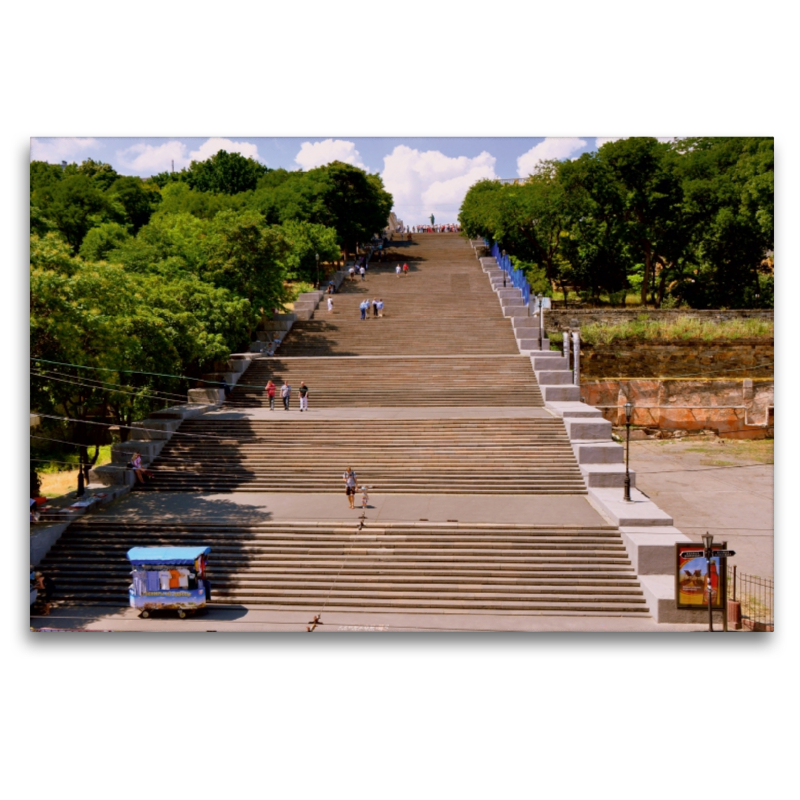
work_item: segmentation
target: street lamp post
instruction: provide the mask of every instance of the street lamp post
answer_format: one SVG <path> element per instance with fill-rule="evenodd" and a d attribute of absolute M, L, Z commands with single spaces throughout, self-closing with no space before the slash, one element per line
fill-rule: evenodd
<path fill-rule="evenodd" d="M 624 406 L 626 421 L 626 430 L 627 428 L 626 443 L 625 472 L 624 487 L 624 502 L 632 502 L 631 498 L 630 489 L 631 484 L 629 470 L 629 455 L 630 433 L 630 428 L 632 417 L 633 405 L 629 400 Z"/>
<path fill-rule="evenodd" d="M 315 253 L 315 254 L 317 273 L 317 290 L 321 289 L 320 288 L 319 266 L 319 252 Z"/>
<path fill-rule="evenodd" d="M 538 294 L 536 297 L 538 317 L 538 348 L 541 352 L 543 341 L 543 295 Z"/>
<path fill-rule="evenodd" d="M 85 432 L 83 424 L 81 420 L 84 413 L 84 406 L 80 403 L 76 408 L 75 413 L 78 420 L 75 426 L 75 437 L 80 443 L 78 447 L 79 465 L 77 480 L 77 491 L 76 493 L 78 497 L 83 497 L 85 493 L 84 462 L 84 449 L 83 444 Z"/>
<path fill-rule="evenodd" d="M 706 531 L 702 538 L 705 556 L 707 563 L 707 573 L 706 577 L 708 604 L 709 628 L 709 632 L 713 632 L 712 596 L 711 568 L 712 560 L 713 535 Z"/>

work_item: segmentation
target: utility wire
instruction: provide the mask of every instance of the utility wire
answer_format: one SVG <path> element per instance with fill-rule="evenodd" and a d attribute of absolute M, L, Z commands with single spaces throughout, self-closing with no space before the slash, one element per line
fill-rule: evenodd
<path fill-rule="evenodd" d="M 69 380 L 31 371 L 29 375 L 47 380 L 65 383 L 95 390 L 111 392 L 118 394 L 132 395 L 142 397 L 149 397 L 160 402 L 168 404 L 175 404 L 175 400 L 156 396 L 157 395 L 146 392 L 136 391 L 132 392 L 119 389 L 108 389 L 102 386 L 93 385 L 74 380 Z"/>
<path fill-rule="evenodd" d="M 93 367 L 65 362 L 52 361 L 35 357 L 30 357 L 32 361 L 63 366 L 67 366 L 81 369 L 112 372 L 119 373 L 147 375 L 149 376 L 175 378 L 191 381 L 197 381 L 212 384 L 221 385 L 221 381 L 215 381 L 183 375 L 177 375 L 165 373 L 160 373 L 114 368 Z"/>
<path fill-rule="evenodd" d="M 151 429 L 140 426 L 126 425 L 119 423 L 107 423 L 80 419 L 63 416 L 53 415 L 35 412 L 36 416 L 46 419 L 80 423 L 90 425 L 95 425 L 109 428 L 112 427 L 123 428 L 131 430 L 151 432 L 164 433 L 163 429 Z M 173 436 L 183 436 L 200 439 L 219 441 L 228 441 L 232 437 L 187 433 L 178 430 L 170 432 Z"/>
<path fill-rule="evenodd" d="M 129 384 L 115 383 L 110 381 L 96 380 L 89 378 L 84 378 L 86 385 L 96 384 L 101 388 L 107 391 L 114 391 L 110 387 L 123 387 L 128 389 L 137 390 L 137 387 Z M 70 378 L 77 383 L 77 376 L 57 370 L 39 368 L 45 371 L 37 373 L 30 373 L 50 376 L 55 375 L 64 378 Z M 175 393 L 152 389 L 152 393 L 166 395 L 183 400 L 184 395 Z M 149 387 L 141 387 L 140 391 Z"/>

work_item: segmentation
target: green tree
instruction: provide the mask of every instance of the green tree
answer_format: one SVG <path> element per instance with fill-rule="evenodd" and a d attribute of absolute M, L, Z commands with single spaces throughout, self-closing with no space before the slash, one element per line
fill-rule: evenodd
<path fill-rule="evenodd" d="M 773 223 L 774 211 L 773 190 L 773 142 L 771 138 L 712 137 L 682 140 L 679 144 L 681 152 L 677 161 L 682 183 L 684 212 L 691 221 L 695 257 L 693 267 L 678 283 L 676 293 L 695 307 L 749 307 L 762 304 L 760 274 L 766 254 L 774 245 Z"/>
<path fill-rule="evenodd" d="M 107 222 L 90 229 L 87 233 L 82 242 L 79 253 L 85 260 L 94 261 L 103 261 L 108 259 L 109 253 L 131 241 L 131 236 L 126 226 L 113 222 Z"/>
<path fill-rule="evenodd" d="M 261 215 L 254 211 L 244 211 L 238 212 L 227 210 L 217 214 L 209 224 L 207 237 L 204 244 L 207 255 L 207 265 L 202 277 L 215 285 L 224 287 L 239 295 L 248 299 L 254 308 L 270 308 L 282 306 L 286 299 L 284 285 L 286 260 L 290 247 L 279 228 L 266 225 Z"/>
<path fill-rule="evenodd" d="M 116 179 L 105 193 L 111 202 L 115 202 L 121 205 L 127 222 L 131 227 L 134 233 L 147 223 L 152 213 L 156 209 L 161 198 L 160 191 L 152 184 L 146 184 L 138 177 L 123 176 Z"/>
<path fill-rule="evenodd" d="M 300 221 L 288 220 L 280 228 L 283 236 L 289 246 L 285 261 L 287 278 L 307 281 L 314 284 L 317 280 L 317 255 L 320 263 L 330 262 L 339 259 L 341 255 L 335 230 L 326 226 Z"/>
<path fill-rule="evenodd" d="M 675 250 L 685 239 L 680 221 L 682 194 L 679 180 L 667 157 L 671 146 L 650 137 L 632 137 L 604 144 L 594 156 L 603 174 L 602 183 L 614 191 L 604 193 L 611 210 L 621 215 L 625 222 L 626 238 L 631 248 L 639 252 L 644 268 L 641 290 L 641 304 L 646 304 L 657 263 L 670 263 L 680 256 Z"/>
<path fill-rule="evenodd" d="M 102 192 L 87 175 L 72 175 L 62 179 L 37 195 L 41 202 L 40 208 L 42 213 L 51 220 L 76 253 L 90 227 L 105 221 L 121 221 L 119 210 L 114 208 Z"/>
<path fill-rule="evenodd" d="M 268 172 L 268 168 L 254 159 L 244 157 L 237 153 L 229 153 L 223 149 L 204 161 L 193 161 L 187 171 L 186 181 L 192 188 L 205 192 L 226 194 L 231 195 L 255 189 L 260 178 Z"/>
<path fill-rule="evenodd" d="M 335 229 L 338 243 L 345 252 L 353 252 L 357 244 L 366 241 L 384 228 L 392 207 L 392 197 L 384 188 L 380 175 L 371 175 L 360 169 L 341 162 L 334 163 L 304 172 L 288 173 L 273 182 L 267 178 L 263 179 L 249 201 L 252 208 L 257 209 L 268 223 L 284 223 L 291 220 L 320 224 Z"/>

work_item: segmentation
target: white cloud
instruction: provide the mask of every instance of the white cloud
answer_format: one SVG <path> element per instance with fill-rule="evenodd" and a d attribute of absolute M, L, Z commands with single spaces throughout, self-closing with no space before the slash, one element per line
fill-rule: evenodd
<path fill-rule="evenodd" d="M 190 153 L 190 160 L 199 161 L 204 161 L 214 155 L 222 149 L 229 153 L 238 153 L 245 157 L 260 161 L 262 160 L 258 153 L 257 145 L 247 142 L 236 142 L 229 139 L 217 137 L 210 138 L 196 150 Z"/>
<path fill-rule="evenodd" d="M 595 148 L 598 149 L 606 143 L 611 142 L 618 141 L 627 137 L 596 137 L 595 142 Z"/>
<path fill-rule="evenodd" d="M 308 170 L 328 164 L 334 161 L 339 161 L 367 170 L 361 159 L 360 154 L 352 141 L 327 139 L 316 143 L 306 142 L 302 143 L 300 150 L 295 158 L 295 163 L 304 170 Z"/>
<path fill-rule="evenodd" d="M 172 140 L 159 145 L 138 143 L 116 154 L 123 167 L 135 173 L 146 176 L 170 170 L 173 164 L 176 171 L 189 166 L 191 161 L 204 161 L 223 149 L 230 153 L 235 152 L 261 161 L 256 145 L 246 142 L 236 142 L 226 138 L 212 137 L 207 140 L 196 150 L 189 152 L 186 144 L 178 140 Z"/>
<path fill-rule="evenodd" d="M 190 164 L 186 154 L 187 146 L 182 142 L 174 140 L 156 146 L 143 143 L 139 143 L 117 153 L 120 163 L 124 168 L 141 175 L 147 176 L 171 169 L 173 161 L 176 172 Z"/>
<path fill-rule="evenodd" d="M 55 138 L 46 140 L 31 138 L 31 160 L 42 161 L 50 163 L 59 163 L 64 160 L 71 161 L 90 155 L 85 151 L 98 147 L 98 141 L 93 138 Z"/>
<path fill-rule="evenodd" d="M 469 187 L 481 179 L 493 179 L 497 177 L 494 170 L 496 159 L 486 151 L 473 158 L 464 156 L 449 157 L 438 151 L 421 151 L 399 144 L 390 155 L 384 156 L 384 169 L 382 175 L 385 187 L 393 196 L 395 214 L 408 225 L 423 224 L 433 212 L 438 221 L 445 223 L 456 222 L 460 206 Z"/>
<path fill-rule="evenodd" d="M 586 146 L 587 142 L 579 138 L 557 137 L 559 138 L 548 138 L 536 145 L 517 159 L 517 168 L 519 177 L 526 177 L 534 173 L 536 167 L 540 162 L 554 159 L 561 160 L 571 157 Z"/>

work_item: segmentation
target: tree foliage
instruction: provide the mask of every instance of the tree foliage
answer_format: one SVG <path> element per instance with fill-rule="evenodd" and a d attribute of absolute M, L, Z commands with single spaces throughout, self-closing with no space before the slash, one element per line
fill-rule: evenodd
<path fill-rule="evenodd" d="M 584 154 L 574 161 L 546 162 L 521 185 L 503 185 L 496 181 L 481 181 L 469 189 L 458 218 L 468 235 L 497 240 L 504 250 L 546 274 L 551 290 L 575 288 L 584 296 L 598 298 L 601 292 L 622 297 L 628 289 L 637 289 L 642 303 L 687 302 L 696 307 L 743 307 L 771 304 L 771 277 L 763 260 L 774 245 L 773 140 L 769 138 L 686 138 L 671 143 L 640 137 L 608 142 L 595 153 Z"/>
<path fill-rule="evenodd" d="M 59 438 L 95 444 L 104 428 L 85 425 L 82 420 L 106 420 L 124 425 L 184 396 L 192 381 L 250 342 L 264 309 L 281 308 L 290 296 L 286 280 L 316 280 L 317 254 L 322 263 L 338 260 L 342 243 L 352 248 L 384 227 L 393 201 L 378 178 L 349 165 L 333 164 L 306 172 L 272 171 L 251 159 L 221 151 L 205 162 L 196 162 L 179 173 L 163 173 L 148 179 L 119 175 L 110 165 L 89 159 L 80 164 L 53 165 L 35 161 L 30 163 L 31 279 L 30 344 L 32 361 L 31 408 L 79 420 L 61 427 Z"/>

